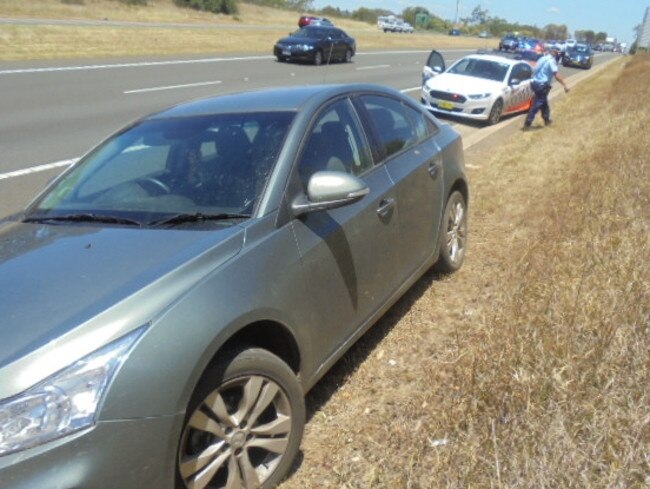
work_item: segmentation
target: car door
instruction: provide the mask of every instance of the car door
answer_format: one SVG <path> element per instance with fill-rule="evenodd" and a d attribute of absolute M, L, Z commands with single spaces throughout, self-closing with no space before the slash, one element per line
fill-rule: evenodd
<path fill-rule="evenodd" d="M 331 355 L 342 349 L 345 342 L 374 315 L 394 291 L 399 263 L 397 240 L 398 227 L 394 210 L 395 196 L 392 183 L 384 166 L 373 167 L 367 141 L 349 99 L 343 99 L 325 108 L 317 117 L 304 143 L 299 157 L 297 169 L 302 185 L 306 186 L 310 176 L 317 171 L 342 171 L 356 175 L 363 180 L 369 189 L 369 194 L 356 203 L 330 210 L 308 213 L 294 220 L 293 227 L 309 289 L 305 299 L 312 301 L 311 307 L 314 312 L 313 322 L 317 331 L 319 348 Z"/>
<path fill-rule="evenodd" d="M 532 68 L 528 63 L 522 62 L 514 65 L 508 78 L 508 90 L 505 101 L 504 113 L 512 113 L 528 109 L 533 95 L 530 85 L 532 78 Z"/>
<path fill-rule="evenodd" d="M 368 115 L 381 149 L 381 157 L 396 190 L 396 208 L 399 225 L 399 248 L 401 281 L 405 280 L 430 259 L 434 250 L 442 212 L 444 193 L 442 159 L 442 153 L 431 134 L 437 130 L 430 121 L 428 124 L 422 112 L 393 98 L 377 95 L 363 95 L 358 98 Z"/>
<path fill-rule="evenodd" d="M 332 58 L 337 60 L 344 59 L 347 47 L 346 38 L 345 34 L 342 31 L 334 29 L 332 33 L 332 37 L 333 49 Z"/>
<path fill-rule="evenodd" d="M 442 55 L 437 51 L 433 49 L 429 55 L 425 64 L 423 68 L 423 77 L 422 82 L 423 84 L 428 79 L 441 73 L 445 71 L 446 67 L 444 59 Z"/>

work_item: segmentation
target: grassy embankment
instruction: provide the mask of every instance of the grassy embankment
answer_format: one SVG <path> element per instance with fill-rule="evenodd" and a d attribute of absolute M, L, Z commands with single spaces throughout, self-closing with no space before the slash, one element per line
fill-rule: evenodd
<path fill-rule="evenodd" d="M 622 59 L 553 104 L 555 126 L 512 135 L 490 154 L 472 156 L 470 174 L 473 193 L 470 216 L 470 247 L 465 268 L 450 278 L 427 276 L 355 347 L 310 395 L 311 417 L 303 444 L 305 459 L 283 488 L 613 488 L 638 489 L 650 487 L 650 149 L 650 84 L 650 55 Z"/>
<path fill-rule="evenodd" d="M 0 60 L 19 60 L 193 54 L 261 53 L 270 54 L 274 42 L 297 28 L 298 12 L 280 10 L 242 3 L 237 16 L 216 15 L 189 9 L 179 9 L 169 0 L 151 0 L 147 6 L 131 6 L 111 0 L 81 0 L 65 3 L 60 0 L 1 0 L 0 5 L 0 17 L 11 18 L 144 22 L 191 25 L 171 27 L 132 27 L 111 25 L 83 26 L 61 25 L 0 25 Z M 427 33 L 407 34 L 385 34 L 372 25 L 345 19 L 332 19 L 356 38 L 359 50 L 366 51 L 389 47 L 397 49 L 425 49 L 457 47 L 482 48 L 496 46 L 497 41 L 474 38 L 459 38 Z M 214 24 L 214 29 L 205 27 Z"/>

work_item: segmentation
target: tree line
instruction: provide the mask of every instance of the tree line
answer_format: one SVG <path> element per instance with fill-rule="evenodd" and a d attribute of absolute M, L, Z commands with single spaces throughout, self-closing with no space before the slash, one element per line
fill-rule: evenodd
<path fill-rule="evenodd" d="M 584 42 L 592 43 L 605 42 L 608 36 L 606 32 L 595 32 L 591 30 L 580 30 L 571 35 L 566 25 L 549 24 L 542 28 L 532 25 L 514 23 L 498 17 L 490 16 L 487 9 L 476 6 L 468 17 L 461 18 L 459 23 L 441 18 L 422 6 L 408 7 L 398 14 L 386 9 L 361 7 L 353 11 L 343 10 L 337 7 L 327 6 L 319 10 L 313 9 L 313 0 L 247 0 L 248 3 L 303 12 L 312 12 L 324 16 L 336 16 L 373 24 L 377 22 L 378 16 L 395 15 L 401 17 L 407 22 L 421 30 L 444 32 L 452 28 L 461 28 L 465 34 L 474 35 L 485 33 L 494 36 L 500 36 L 512 32 L 524 36 L 537 38 L 562 40 L 572 37 Z M 231 15 L 237 14 L 239 0 L 174 0 L 176 5 L 203 11 Z M 149 0 L 119 0 L 124 3 L 146 5 Z"/>

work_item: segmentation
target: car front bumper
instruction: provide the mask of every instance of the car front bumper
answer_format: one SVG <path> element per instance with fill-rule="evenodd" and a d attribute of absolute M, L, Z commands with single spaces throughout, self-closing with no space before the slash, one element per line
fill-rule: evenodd
<path fill-rule="evenodd" d="M 565 58 L 564 63 L 563 61 L 564 66 L 571 66 L 576 67 L 587 68 L 591 66 L 592 62 L 590 59 L 577 59 Z"/>
<path fill-rule="evenodd" d="M 427 109 L 436 113 L 462 117 L 477 120 L 488 120 L 490 109 L 494 101 L 492 97 L 477 100 L 467 99 L 464 103 L 456 102 L 439 99 L 431 96 L 428 90 L 423 88 L 421 96 L 421 102 Z"/>
<path fill-rule="evenodd" d="M 283 46 L 274 46 L 274 56 L 278 58 L 283 58 L 288 60 L 307 61 L 313 61 L 317 49 L 314 47 Z"/>
<path fill-rule="evenodd" d="M 176 456 L 178 439 L 184 415 L 171 416 L 106 422 L 101 422 L 89 429 L 33 448 L 0 457 L 0 487 L 15 489 L 43 489 L 47 488 L 66 489 L 173 489 L 175 484 Z"/>

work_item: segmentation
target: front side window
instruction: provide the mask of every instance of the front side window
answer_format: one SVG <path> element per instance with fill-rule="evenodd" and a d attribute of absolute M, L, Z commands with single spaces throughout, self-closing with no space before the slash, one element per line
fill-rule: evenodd
<path fill-rule="evenodd" d="M 166 215 L 184 213 L 207 215 L 234 213 L 250 215 L 264 188 L 266 181 L 279 154 L 294 113 L 266 113 L 214 115 L 145 120 L 118 134 L 93 151 L 71 170 L 45 195 L 28 210 L 28 218 L 37 216 L 53 218 L 76 215 L 96 215 L 126 218 L 145 224 L 161 219 Z"/>
<path fill-rule="evenodd" d="M 319 115 L 308 136 L 301 154 L 298 168 L 301 179 L 305 185 L 311 175 L 318 171 L 338 171 L 358 175 L 363 173 L 373 166 L 365 142 L 358 125 L 349 100 L 341 100 L 332 105 Z"/>

